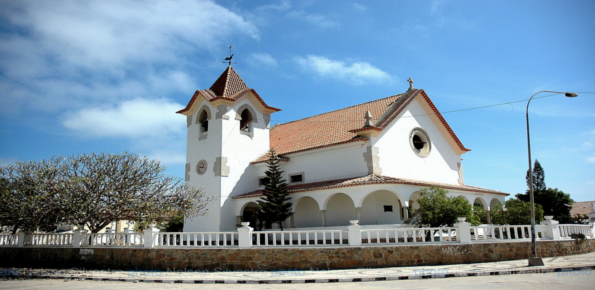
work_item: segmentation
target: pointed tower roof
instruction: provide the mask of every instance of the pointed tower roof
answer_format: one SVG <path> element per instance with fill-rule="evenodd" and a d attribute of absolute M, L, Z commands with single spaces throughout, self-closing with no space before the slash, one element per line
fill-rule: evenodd
<path fill-rule="evenodd" d="M 232 66 L 230 64 L 227 68 L 213 84 L 209 89 L 203 90 L 197 90 L 185 108 L 181 110 L 177 111 L 177 113 L 186 115 L 194 113 L 191 109 L 193 105 L 199 96 L 210 102 L 225 101 L 232 102 L 232 103 L 249 95 L 254 97 L 256 102 L 260 103 L 265 111 L 269 113 L 280 111 L 280 109 L 272 107 L 266 104 L 254 89 L 249 88 Z"/>
<path fill-rule="evenodd" d="M 216 96 L 221 97 L 228 98 L 232 96 L 241 91 L 249 88 L 246 84 L 230 64 L 225 71 L 221 75 L 213 84 L 210 89 Z"/>

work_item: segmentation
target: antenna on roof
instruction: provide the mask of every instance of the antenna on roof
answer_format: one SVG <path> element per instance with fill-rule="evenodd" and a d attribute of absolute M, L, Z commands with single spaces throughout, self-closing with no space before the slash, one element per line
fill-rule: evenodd
<path fill-rule="evenodd" d="M 222 63 L 228 63 L 230 67 L 232 63 L 232 59 L 234 55 L 234 54 L 231 53 L 232 46 L 230 45 L 229 47 L 230 53 L 229 57 L 227 57 L 223 60 L 226 60 Z"/>

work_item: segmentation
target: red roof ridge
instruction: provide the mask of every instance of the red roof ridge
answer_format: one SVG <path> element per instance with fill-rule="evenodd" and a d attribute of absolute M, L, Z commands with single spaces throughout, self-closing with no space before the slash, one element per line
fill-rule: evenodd
<path fill-rule="evenodd" d="M 442 124 L 444 125 L 446 129 L 453 138 L 462 151 L 471 151 L 471 149 L 466 148 L 462 143 L 460 140 L 446 121 L 442 115 L 425 92 L 425 91 L 421 90 L 421 93 L 424 98 Z"/>
<path fill-rule="evenodd" d="M 355 142 L 368 140 L 370 138 L 358 136 L 356 136 L 352 139 L 338 142 L 334 143 L 321 145 L 319 146 L 311 147 L 293 151 L 285 152 L 283 154 L 279 154 L 279 157 L 285 158 L 288 162 L 290 160 L 289 158 L 284 155 L 286 155 L 298 153 L 313 150 L 329 147 Z M 269 154 L 267 153 L 258 158 L 254 161 L 250 162 L 251 164 L 255 164 L 259 163 L 266 162 L 267 158 L 263 159 L 265 157 Z"/>
<path fill-rule="evenodd" d="M 403 93 L 401 94 L 393 95 L 386 97 L 369 101 L 364 103 L 356 104 L 351 106 L 345 107 L 331 111 L 326 112 L 314 115 L 300 119 L 291 121 L 286 123 L 276 124 L 275 127 L 289 124 L 315 117 L 321 116 L 332 113 L 338 112 L 344 110 L 350 109 L 355 107 L 371 103 L 381 101 L 385 99 L 391 98 L 405 94 Z"/>

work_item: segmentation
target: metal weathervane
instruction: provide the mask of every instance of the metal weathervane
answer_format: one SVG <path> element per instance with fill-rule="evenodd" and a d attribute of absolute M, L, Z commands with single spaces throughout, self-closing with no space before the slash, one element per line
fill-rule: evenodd
<path fill-rule="evenodd" d="M 231 65 L 233 62 L 232 63 L 232 59 L 234 55 L 234 54 L 231 53 L 232 46 L 229 46 L 230 53 L 229 57 L 227 57 L 223 60 L 226 60 L 222 63 L 228 63 L 231 67 Z"/>

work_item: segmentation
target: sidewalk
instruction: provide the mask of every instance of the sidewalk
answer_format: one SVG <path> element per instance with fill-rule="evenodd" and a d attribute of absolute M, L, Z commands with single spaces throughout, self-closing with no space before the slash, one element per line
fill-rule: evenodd
<path fill-rule="evenodd" d="M 535 267 L 527 267 L 527 259 L 500 262 L 431 266 L 396 267 L 386 268 L 337 270 L 317 269 L 305 270 L 283 269 L 272 271 L 233 271 L 222 269 L 212 272 L 203 272 L 199 270 L 165 270 L 139 269 L 121 270 L 49 269 L 0 269 L 3 278 L 48 279 L 112 281 L 172 283 L 223 283 L 227 284 L 246 283 L 254 284 L 277 283 L 316 283 L 339 282 L 355 282 L 456 277 L 538 273 L 559 272 L 559 275 L 591 275 L 591 271 L 595 268 L 595 252 L 586 254 L 547 258 L 543 258 L 545 266 Z"/>

